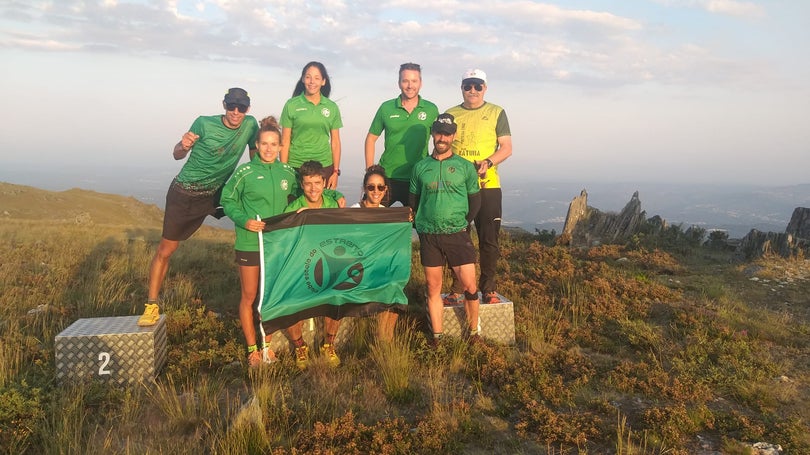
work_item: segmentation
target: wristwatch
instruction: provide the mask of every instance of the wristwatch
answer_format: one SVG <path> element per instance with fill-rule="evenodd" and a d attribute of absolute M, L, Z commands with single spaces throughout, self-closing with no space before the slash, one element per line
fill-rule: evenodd
<path fill-rule="evenodd" d="M 488 158 L 486 159 L 485 160 L 490 168 L 495 166 L 494 165 L 494 164 L 491 159 Z"/>
<path fill-rule="evenodd" d="M 341 173 L 340 169 L 336 169 L 332 172 L 335 173 L 339 176 L 341 175 Z"/>

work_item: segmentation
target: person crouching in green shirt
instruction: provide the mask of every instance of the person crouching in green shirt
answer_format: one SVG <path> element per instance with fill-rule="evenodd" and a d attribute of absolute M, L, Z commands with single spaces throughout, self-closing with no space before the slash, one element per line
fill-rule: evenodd
<path fill-rule="evenodd" d="M 323 194 L 326 183 L 323 173 L 323 167 L 320 162 L 311 160 L 303 163 L 298 170 L 303 195 L 298 198 L 288 205 L 284 212 L 300 212 L 307 209 L 330 208 L 339 208 L 338 202 L 331 197 Z M 340 320 L 333 319 L 327 316 L 324 322 L 324 339 L 320 349 L 320 354 L 326 357 L 329 364 L 334 367 L 340 365 L 340 360 L 335 351 L 334 343 L 340 324 Z M 302 337 L 293 338 L 296 348 L 296 364 L 302 369 L 306 368 L 308 351 L 299 352 L 299 344 L 305 348 Z M 302 322 L 299 322 L 297 331 L 301 332 Z"/>

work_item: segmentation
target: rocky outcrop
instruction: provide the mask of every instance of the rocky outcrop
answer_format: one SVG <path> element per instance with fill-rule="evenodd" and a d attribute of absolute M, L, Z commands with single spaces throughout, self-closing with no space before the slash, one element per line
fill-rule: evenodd
<path fill-rule="evenodd" d="M 790 221 L 785 232 L 791 235 L 795 238 L 801 240 L 810 241 L 810 208 L 799 207 L 795 208 Z"/>
<path fill-rule="evenodd" d="M 590 246 L 605 243 L 613 243 L 628 239 L 647 224 L 646 213 L 641 210 L 641 203 L 637 190 L 619 214 L 601 211 L 587 205 L 587 192 L 583 189 L 579 196 L 574 198 L 570 204 L 561 238 L 563 243 L 567 243 L 575 246 Z M 658 217 L 658 225 L 665 227 L 667 223 Z"/>
<path fill-rule="evenodd" d="M 587 192 L 584 188 L 578 197 L 573 198 L 569 206 L 564 227 L 562 233 L 565 236 L 571 236 L 576 225 L 581 219 L 585 218 L 588 212 L 587 199 Z"/>
<path fill-rule="evenodd" d="M 737 251 L 743 255 L 748 260 L 754 259 L 765 255 L 776 254 L 785 257 L 793 256 L 794 244 L 793 236 L 786 233 L 762 232 L 756 229 L 752 229 L 741 241 Z"/>
<path fill-rule="evenodd" d="M 737 251 L 747 259 L 754 259 L 765 255 L 774 254 L 786 257 L 790 257 L 802 254 L 806 257 L 810 252 L 810 208 L 797 207 L 794 211 L 785 233 L 763 232 L 753 229 L 742 239 Z"/>

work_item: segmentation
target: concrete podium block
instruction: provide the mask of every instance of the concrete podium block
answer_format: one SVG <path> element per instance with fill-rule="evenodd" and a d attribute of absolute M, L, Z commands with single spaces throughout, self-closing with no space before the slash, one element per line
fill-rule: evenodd
<path fill-rule="evenodd" d="M 514 307 L 512 302 L 498 293 L 501 302 L 493 304 L 479 304 L 479 334 L 482 338 L 506 345 L 515 345 Z M 464 303 L 456 305 L 444 306 L 443 313 L 443 334 L 458 337 L 466 336 L 468 327 Z"/>
<path fill-rule="evenodd" d="M 136 324 L 139 316 L 89 318 L 79 319 L 55 337 L 55 355 L 57 379 L 61 381 L 95 379 L 120 385 L 153 379 L 167 359 L 167 336 L 165 315 L 161 315 L 157 324 L 150 327 L 140 327 Z"/>
<path fill-rule="evenodd" d="M 303 320 L 302 336 L 306 344 L 312 349 L 317 350 L 324 336 L 324 328 L 323 317 L 316 317 Z M 335 346 L 338 347 L 345 343 L 352 335 L 356 327 L 357 318 L 353 317 L 345 317 L 341 319 L 341 323 L 335 339 Z M 291 343 L 285 330 L 278 330 L 272 334 L 272 338 L 270 343 L 270 347 L 277 355 L 281 353 L 291 352 L 293 348 Z M 259 333 L 257 330 L 257 339 L 260 339 Z"/>

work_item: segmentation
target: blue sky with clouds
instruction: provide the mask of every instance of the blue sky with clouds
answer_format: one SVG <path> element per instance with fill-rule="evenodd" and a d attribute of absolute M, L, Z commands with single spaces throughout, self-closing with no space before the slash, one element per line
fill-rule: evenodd
<path fill-rule="evenodd" d="M 801 0 L 743 1 L 734 0 L 532 1 L 391 1 L 123 0 L 73 1 L 0 0 L 0 58 L 3 62 L 0 152 L 7 165 L 43 161 L 59 166 L 74 163 L 101 167 L 146 166 L 180 169 L 170 150 L 197 115 L 219 113 L 226 88 L 239 85 L 250 91 L 254 116 L 278 115 L 306 61 L 323 61 L 333 80 L 333 95 L 343 112 L 343 173 L 361 174 L 364 136 L 378 104 L 397 95 L 396 72 L 400 63 L 412 61 L 423 65 L 423 95 L 444 109 L 461 102 L 460 78 L 465 69 L 478 66 L 489 74 L 488 100 L 506 107 L 512 128 L 515 155 L 501 167 L 506 177 L 583 183 L 621 181 L 785 184 L 810 182 L 810 82 L 810 3 Z"/>

